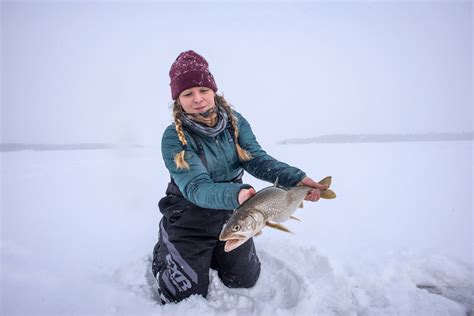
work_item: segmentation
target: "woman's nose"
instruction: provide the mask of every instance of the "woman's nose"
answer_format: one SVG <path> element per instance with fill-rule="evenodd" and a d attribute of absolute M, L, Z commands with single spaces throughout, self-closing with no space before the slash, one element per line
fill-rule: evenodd
<path fill-rule="evenodd" d="M 198 103 L 202 101 L 203 99 L 200 93 L 196 93 L 194 96 L 194 102 Z"/>

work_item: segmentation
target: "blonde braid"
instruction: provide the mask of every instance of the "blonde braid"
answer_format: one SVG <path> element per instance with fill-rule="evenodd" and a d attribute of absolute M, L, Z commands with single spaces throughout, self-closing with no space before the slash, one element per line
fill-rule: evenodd
<path fill-rule="evenodd" d="M 179 139 L 181 142 L 183 146 L 183 150 L 176 154 L 174 158 L 174 161 L 178 169 L 185 169 L 189 170 L 190 169 L 189 165 L 185 160 L 185 149 L 187 145 L 187 141 L 184 134 L 181 121 L 180 118 L 182 111 L 181 107 L 178 102 L 177 100 L 176 100 L 173 105 L 173 116 L 175 124 L 175 128 Z"/>
<path fill-rule="evenodd" d="M 238 141 L 239 132 L 238 125 L 238 120 L 231 107 L 224 98 L 223 96 L 220 96 L 216 94 L 216 103 L 222 106 L 227 113 L 230 118 L 234 133 L 234 141 L 236 145 L 236 149 L 238 154 L 239 159 L 242 161 L 248 161 L 252 159 L 253 158 L 251 154 L 246 150 L 241 147 Z"/>

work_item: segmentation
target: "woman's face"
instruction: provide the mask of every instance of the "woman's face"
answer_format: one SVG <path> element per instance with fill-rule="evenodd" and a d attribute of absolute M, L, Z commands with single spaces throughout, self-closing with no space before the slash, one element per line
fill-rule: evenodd
<path fill-rule="evenodd" d="M 178 98 L 179 102 L 186 113 L 193 114 L 204 112 L 214 107 L 215 105 L 215 93 L 212 89 L 205 87 L 194 87 L 185 90 L 181 92 Z"/>

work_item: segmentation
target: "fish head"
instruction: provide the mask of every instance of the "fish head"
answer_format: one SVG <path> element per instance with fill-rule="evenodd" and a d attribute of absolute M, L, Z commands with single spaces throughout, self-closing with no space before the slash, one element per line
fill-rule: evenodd
<path fill-rule="evenodd" d="M 246 212 L 239 213 L 239 212 L 234 213 L 224 226 L 219 237 L 220 241 L 226 241 L 224 248 L 224 251 L 227 252 L 231 251 L 243 244 L 261 230 L 264 226 L 264 222 L 262 213 L 257 210 L 250 209 Z"/>

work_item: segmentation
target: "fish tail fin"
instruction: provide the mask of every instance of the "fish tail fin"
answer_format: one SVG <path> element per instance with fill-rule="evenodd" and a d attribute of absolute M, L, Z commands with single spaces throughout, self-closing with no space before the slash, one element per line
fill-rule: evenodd
<path fill-rule="evenodd" d="M 331 187 L 332 177 L 330 176 L 328 176 L 326 177 L 320 181 L 319 182 L 320 184 L 325 185 L 328 187 L 328 189 L 324 190 L 321 191 L 320 196 L 321 198 L 328 199 L 332 199 L 336 198 L 336 196 L 335 192 L 329 189 L 330 185 Z"/>
<path fill-rule="evenodd" d="M 332 177 L 330 176 L 328 176 L 324 178 L 320 181 L 319 180 L 319 184 L 326 185 L 327 185 L 328 189 L 330 186 L 332 181 Z"/>
<path fill-rule="evenodd" d="M 332 199 L 336 198 L 336 193 L 333 191 L 329 189 L 321 191 L 320 196 L 321 198 L 328 199 Z"/>

